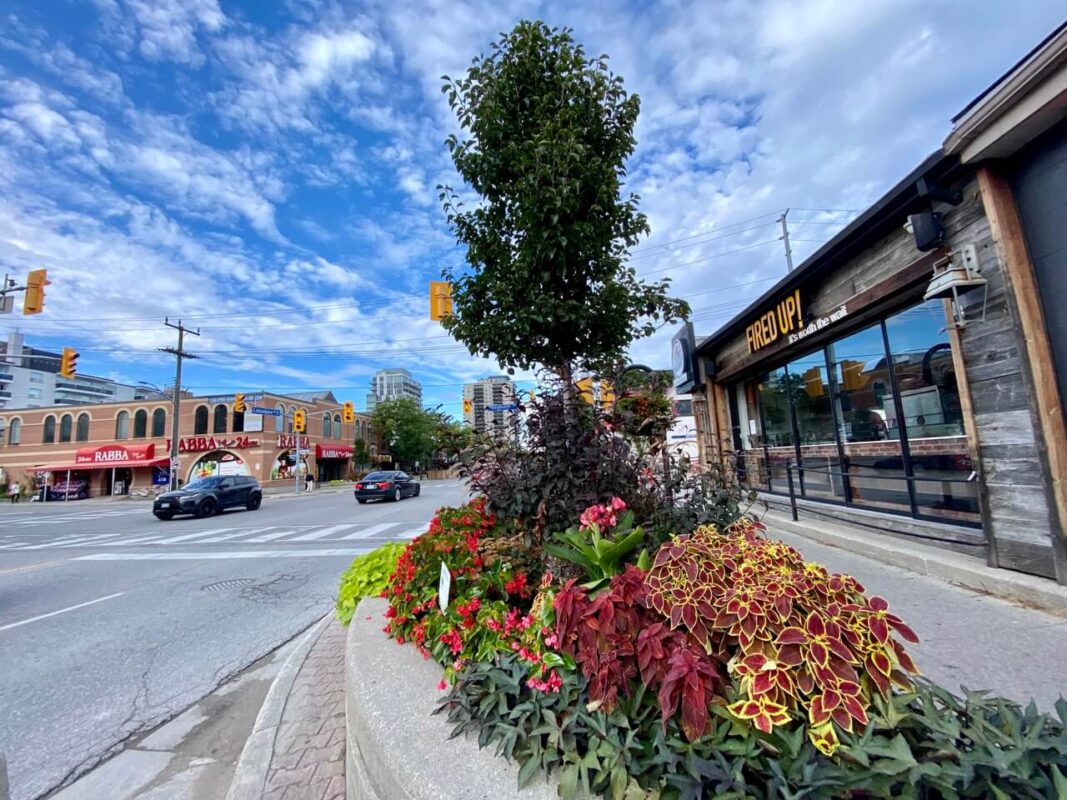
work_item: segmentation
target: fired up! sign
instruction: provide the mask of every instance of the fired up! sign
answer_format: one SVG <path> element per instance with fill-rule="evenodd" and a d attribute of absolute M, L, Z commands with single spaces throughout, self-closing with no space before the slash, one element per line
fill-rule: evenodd
<path fill-rule="evenodd" d="M 804 327 L 800 299 L 800 290 L 798 289 L 781 301 L 772 309 L 762 315 L 747 327 L 746 333 L 749 349 L 749 353 L 753 353 Z"/>

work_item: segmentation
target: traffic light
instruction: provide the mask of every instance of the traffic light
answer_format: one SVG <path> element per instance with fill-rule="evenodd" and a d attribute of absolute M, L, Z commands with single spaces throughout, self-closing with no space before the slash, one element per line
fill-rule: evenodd
<path fill-rule="evenodd" d="M 436 321 L 440 321 L 443 317 L 452 315 L 452 301 L 451 294 L 452 288 L 450 283 L 442 281 L 430 281 L 430 319 Z"/>
<path fill-rule="evenodd" d="M 246 409 L 245 397 L 245 393 L 235 393 L 234 400 L 234 413 L 245 413 Z"/>
<path fill-rule="evenodd" d="M 77 368 L 77 361 L 79 357 L 79 353 L 70 347 L 64 347 L 62 353 L 59 374 L 62 377 L 68 379 L 75 379 Z"/>
<path fill-rule="evenodd" d="M 473 409 L 473 405 L 471 399 L 465 398 L 463 400 L 463 413 L 468 414 L 472 413 Z"/>
<path fill-rule="evenodd" d="M 580 399 L 587 403 L 591 404 L 594 402 L 593 381 L 591 377 L 580 379 L 577 384 Z"/>
<path fill-rule="evenodd" d="M 354 405 L 352 401 L 347 401 L 343 403 L 342 416 L 343 423 L 351 423 L 355 422 L 355 416 Z"/>
<path fill-rule="evenodd" d="M 302 409 L 295 410 L 294 417 L 293 428 L 295 433 L 304 433 L 306 429 L 306 412 Z"/>
<path fill-rule="evenodd" d="M 31 270 L 27 279 L 24 299 L 23 314 L 28 315 L 42 313 L 45 301 L 45 294 L 44 287 L 50 285 L 46 269 Z"/>
<path fill-rule="evenodd" d="M 613 406 L 616 400 L 613 384 L 609 381 L 603 379 L 600 383 L 600 403 L 602 407 L 609 408 Z"/>

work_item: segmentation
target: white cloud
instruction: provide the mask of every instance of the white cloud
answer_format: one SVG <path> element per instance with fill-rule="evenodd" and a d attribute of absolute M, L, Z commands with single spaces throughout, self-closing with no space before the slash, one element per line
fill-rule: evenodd
<path fill-rule="evenodd" d="M 169 61 L 198 66 L 205 61 L 197 42 L 198 33 L 210 34 L 219 32 L 227 23 L 227 18 L 219 6 L 218 0 L 123 0 L 122 10 L 115 10 L 135 25 L 139 51 L 142 56 L 150 61 Z"/>

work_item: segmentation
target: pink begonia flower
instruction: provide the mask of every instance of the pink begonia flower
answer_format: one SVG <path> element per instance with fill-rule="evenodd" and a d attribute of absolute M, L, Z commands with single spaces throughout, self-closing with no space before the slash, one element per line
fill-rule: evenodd
<path fill-rule="evenodd" d="M 443 678 L 439 683 L 437 687 L 438 690 L 446 690 L 448 687 L 448 682 Z"/>
<path fill-rule="evenodd" d="M 626 508 L 626 503 L 622 499 L 618 497 L 614 497 L 611 502 L 611 508 L 616 511 L 622 510 Z"/>

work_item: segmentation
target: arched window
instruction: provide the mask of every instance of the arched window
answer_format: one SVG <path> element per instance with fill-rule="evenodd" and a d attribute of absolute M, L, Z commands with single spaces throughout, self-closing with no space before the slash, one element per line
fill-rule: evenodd
<path fill-rule="evenodd" d="M 56 421 L 54 416 L 47 416 L 44 421 L 42 443 L 55 443 L 56 425 Z"/>
<path fill-rule="evenodd" d="M 18 418 L 14 418 L 10 423 L 8 444 L 13 445 L 18 445 L 21 441 L 21 435 L 22 421 Z"/>
<path fill-rule="evenodd" d="M 285 410 L 284 405 L 279 404 L 278 409 L 281 415 L 274 417 L 275 431 L 281 433 L 286 431 L 286 425 Z"/>
<path fill-rule="evenodd" d="M 342 438 L 342 427 L 341 416 L 338 414 L 334 414 L 334 435 L 338 438 Z"/>
<path fill-rule="evenodd" d="M 296 410 L 296 406 L 290 406 L 288 411 L 287 420 L 287 427 L 286 429 L 288 433 L 293 433 L 293 418 L 295 414 Z"/>
<path fill-rule="evenodd" d="M 124 410 L 119 412 L 116 418 L 116 423 L 115 438 L 120 440 L 129 438 L 130 414 Z"/>
<path fill-rule="evenodd" d="M 194 427 L 194 434 L 200 435 L 208 433 L 208 422 L 209 414 L 207 406 L 198 406 L 195 412 Z"/>
<path fill-rule="evenodd" d="M 227 422 L 228 410 L 226 406 L 220 404 L 215 407 L 214 414 L 213 433 L 227 433 Z"/>
<path fill-rule="evenodd" d="M 333 434 L 332 427 L 332 418 L 329 412 L 323 414 L 323 434 L 325 438 L 332 438 Z"/>
<path fill-rule="evenodd" d="M 89 433 L 90 415 L 87 413 L 80 413 L 77 419 L 76 434 L 76 441 L 81 442 L 88 441 Z"/>
<path fill-rule="evenodd" d="M 166 420 L 166 411 L 160 407 L 154 410 L 152 417 L 152 438 L 160 438 L 165 436 Z"/>
<path fill-rule="evenodd" d="M 59 441 L 63 443 L 68 443 L 72 440 L 73 418 L 71 414 L 65 414 L 61 417 L 59 429 Z"/>
<path fill-rule="evenodd" d="M 148 416 L 147 411 L 143 409 L 139 409 L 135 413 L 134 417 L 133 438 L 145 438 L 147 434 L 147 430 Z"/>
<path fill-rule="evenodd" d="M 239 412 L 235 411 L 233 414 L 232 423 L 232 432 L 236 433 L 244 431 L 245 412 Z"/>

